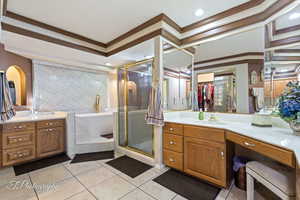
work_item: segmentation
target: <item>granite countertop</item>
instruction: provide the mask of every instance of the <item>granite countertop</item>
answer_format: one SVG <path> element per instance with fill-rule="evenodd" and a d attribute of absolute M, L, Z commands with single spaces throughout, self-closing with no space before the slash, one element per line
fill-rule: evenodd
<path fill-rule="evenodd" d="M 183 117 L 175 116 L 169 117 L 165 117 L 165 122 L 169 122 L 183 124 L 201 126 L 214 128 L 218 128 L 230 131 L 252 138 L 271 144 L 290 150 L 294 152 L 299 165 L 300 167 L 300 136 L 294 135 L 292 130 L 288 128 L 268 127 L 268 128 L 252 126 L 250 122 L 249 123 L 245 122 L 239 123 L 241 122 L 227 121 L 216 121 L 216 122 L 205 120 L 204 121 L 198 120 L 192 117 Z"/>
<path fill-rule="evenodd" d="M 17 112 L 17 115 L 13 117 L 13 118 L 9 120 L 4 122 L 0 122 L 0 124 L 14 123 L 21 122 L 29 122 L 47 120 L 60 119 L 64 119 L 67 117 L 67 113 L 65 112 L 40 112 L 36 114 L 30 113 L 32 112 L 23 111 L 21 112 Z"/>

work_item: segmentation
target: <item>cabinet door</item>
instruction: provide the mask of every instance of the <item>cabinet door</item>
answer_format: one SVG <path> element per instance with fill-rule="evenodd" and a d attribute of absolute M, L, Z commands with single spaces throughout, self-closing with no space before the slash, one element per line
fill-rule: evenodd
<path fill-rule="evenodd" d="M 226 151 L 225 144 L 199 139 L 192 138 L 188 137 L 184 137 L 184 171 L 189 174 L 200 178 L 223 187 L 226 187 Z"/>
<path fill-rule="evenodd" d="M 62 127 L 55 127 L 57 128 L 53 128 L 39 129 L 37 132 L 37 156 L 39 157 L 43 157 L 52 155 L 64 152 L 64 128 Z"/>

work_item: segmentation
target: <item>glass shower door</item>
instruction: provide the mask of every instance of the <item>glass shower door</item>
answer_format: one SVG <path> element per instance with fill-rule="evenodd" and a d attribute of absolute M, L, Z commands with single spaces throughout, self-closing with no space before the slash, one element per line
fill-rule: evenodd
<path fill-rule="evenodd" d="M 151 67 L 152 69 L 152 63 L 143 63 L 143 64 L 128 66 L 119 70 L 118 76 L 119 94 L 119 144 L 126 147 L 144 154 L 151 156 L 153 155 L 153 126 L 147 124 L 145 120 L 145 116 L 147 112 L 150 92 L 151 92 L 152 76 Z"/>

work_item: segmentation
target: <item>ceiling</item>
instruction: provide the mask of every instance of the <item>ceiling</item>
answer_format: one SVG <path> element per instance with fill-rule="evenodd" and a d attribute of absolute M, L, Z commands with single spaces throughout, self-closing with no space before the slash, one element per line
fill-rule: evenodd
<path fill-rule="evenodd" d="M 181 26 L 185 26 L 195 22 L 226 10 L 246 2 L 247 0 L 196 0 L 153 0 L 149 1 L 143 0 L 90 0 L 86 1 L 80 0 L 28 0 L 24 1 L 18 0 L 9 0 L 7 6 L 8 10 L 13 12 L 65 30 L 96 40 L 100 42 L 106 43 L 141 24 L 146 21 L 162 13 L 164 13 Z M 198 17 L 193 13 L 200 8 L 204 10 L 204 16 Z"/>

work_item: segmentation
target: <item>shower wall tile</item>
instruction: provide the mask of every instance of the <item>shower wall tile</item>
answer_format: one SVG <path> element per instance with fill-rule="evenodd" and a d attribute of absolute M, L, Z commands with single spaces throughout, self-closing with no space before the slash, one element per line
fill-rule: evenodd
<path fill-rule="evenodd" d="M 40 110 L 49 110 L 75 112 L 95 112 L 96 95 L 100 94 L 101 100 L 101 105 L 102 109 L 107 108 L 108 94 L 107 88 L 108 84 L 108 74 L 103 72 L 78 69 L 73 67 L 60 65 L 51 63 L 34 62 L 33 66 L 34 76 L 34 108 Z"/>

